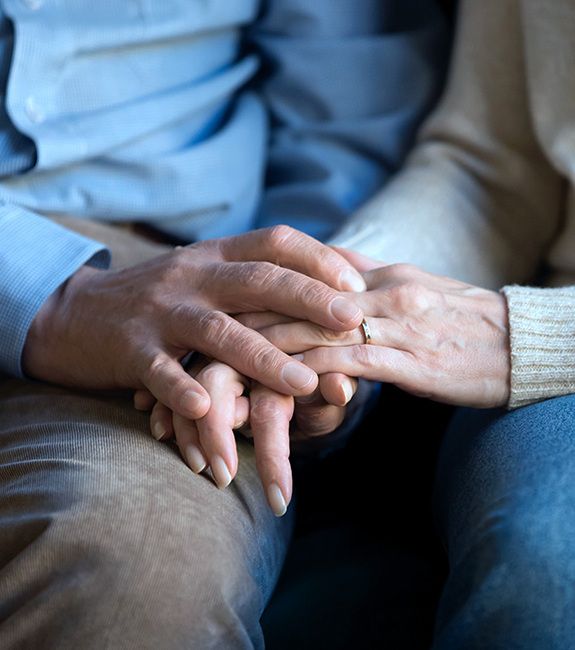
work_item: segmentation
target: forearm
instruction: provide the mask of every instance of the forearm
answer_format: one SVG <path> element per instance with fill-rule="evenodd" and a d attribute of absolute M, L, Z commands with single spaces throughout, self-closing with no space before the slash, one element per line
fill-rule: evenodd
<path fill-rule="evenodd" d="M 508 282 L 524 282 L 531 279 L 559 224 L 562 198 L 561 180 L 544 156 L 534 132 L 528 105 L 520 18 L 516 4 L 491 0 L 478 4 L 467 0 L 462 3 L 453 63 L 446 94 L 423 130 L 418 143 L 404 169 L 386 189 L 355 215 L 333 240 L 335 244 L 374 256 L 387 263 L 397 261 L 414 263 L 430 271 L 452 276 L 483 287 L 498 288 Z"/>

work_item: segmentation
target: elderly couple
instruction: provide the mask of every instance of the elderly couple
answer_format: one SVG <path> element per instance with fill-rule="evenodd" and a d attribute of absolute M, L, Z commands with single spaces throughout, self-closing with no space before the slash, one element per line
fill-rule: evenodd
<path fill-rule="evenodd" d="M 326 437 L 355 425 L 347 408 L 363 398 L 357 380 L 391 383 L 412 394 L 459 406 L 442 443 L 437 477 L 438 517 L 450 571 L 437 612 L 434 648 L 572 648 L 575 640 L 575 207 L 572 185 L 575 167 L 575 6 L 568 0 L 462 0 L 446 89 L 406 158 L 416 127 L 439 94 L 447 35 L 442 9 L 431 0 L 272 0 L 58 3 L 48 0 L 1 0 L 1 43 L 0 370 L 0 645 L 4 648 L 262 648 L 259 620 L 281 568 L 292 528 L 290 439 Z"/>

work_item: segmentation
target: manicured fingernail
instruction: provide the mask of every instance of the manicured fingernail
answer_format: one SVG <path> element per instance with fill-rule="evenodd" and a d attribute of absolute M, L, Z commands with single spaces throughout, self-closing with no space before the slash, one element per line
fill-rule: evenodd
<path fill-rule="evenodd" d="M 340 283 L 343 289 L 355 292 L 361 292 L 366 291 L 367 287 L 365 281 L 361 275 L 357 272 L 351 269 L 347 269 L 342 272 L 340 279 Z"/>
<path fill-rule="evenodd" d="M 232 482 L 232 476 L 224 460 L 221 456 L 217 455 L 211 459 L 210 464 L 213 476 L 216 483 L 219 488 L 225 488 Z"/>
<path fill-rule="evenodd" d="M 152 430 L 152 434 L 156 440 L 160 440 L 165 436 L 167 432 L 163 425 L 159 422 L 157 422 L 153 425 Z"/>
<path fill-rule="evenodd" d="M 336 319 L 345 324 L 347 324 L 351 321 L 357 320 L 360 316 L 361 312 L 357 305 L 347 299 L 340 296 L 335 298 L 331 303 L 330 308 L 332 314 Z"/>
<path fill-rule="evenodd" d="M 287 507 L 286 502 L 279 486 L 275 483 L 271 483 L 268 488 L 267 493 L 268 500 L 271 508 L 275 516 L 280 517 L 284 515 L 287 511 Z"/>
<path fill-rule="evenodd" d="M 201 473 L 206 467 L 207 463 L 202 453 L 198 447 L 194 444 L 190 444 L 185 447 L 185 455 L 188 463 L 192 470 L 197 474 Z"/>
<path fill-rule="evenodd" d="M 206 402 L 206 396 L 192 390 L 189 391 L 185 392 L 182 398 L 181 403 L 182 407 L 192 415 L 198 418 L 204 416 L 209 406 Z M 205 411 L 198 415 L 198 410 L 202 410 L 205 406 Z"/>
<path fill-rule="evenodd" d="M 353 387 L 350 381 L 348 380 L 347 380 L 342 383 L 342 389 L 344 396 L 345 400 L 345 404 L 347 404 L 352 398 L 354 394 Z"/>
<path fill-rule="evenodd" d="M 306 388 L 316 380 L 316 374 L 310 369 L 299 363 L 289 363 L 282 369 L 282 378 L 294 389 L 299 390 L 303 390 Z"/>

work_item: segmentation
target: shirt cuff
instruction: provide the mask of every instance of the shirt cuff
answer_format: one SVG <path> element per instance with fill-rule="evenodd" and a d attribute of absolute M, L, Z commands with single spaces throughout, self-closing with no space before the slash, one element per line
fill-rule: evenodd
<path fill-rule="evenodd" d="M 22 353 L 29 329 L 38 311 L 49 296 L 84 264 L 102 268 L 109 267 L 110 253 L 103 244 L 86 238 L 19 206 L 3 205 L 0 209 L 0 371 L 18 377 L 23 377 L 21 361 Z"/>
<path fill-rule="evenodd" d="M 508 407 L 512 409 L 549 398 L 575 393 L 575 287 L 547 289 L 517 286 L 505 286 L 502 291 L 507 300 L 509 312 L 511 355 L 511 392 Z"/>

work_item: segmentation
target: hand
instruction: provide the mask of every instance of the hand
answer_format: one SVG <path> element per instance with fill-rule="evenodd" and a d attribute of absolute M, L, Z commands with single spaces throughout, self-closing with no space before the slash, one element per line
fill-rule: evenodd
<path fill-rule="evenodd" d="M 166 440 L 175 435 L 181 454 L 193 471 L 198 473 L 210 466 L 215 483 L 222 488 L 227 486 L 236 475 L 238 464 L 237 452 L 233 431 L 249 423 L 249 437 L 253 437 L 258 471 L 271 508 L 277 516 L 283 516 L 292 497 L 292 479 L 289 458 L 290 451 L 289 432 L 295 403 L 291 396 L 282 395 L 260 384 L 252 385 L 248 399 L 241 395 L 248 381 L 230 367 L 218 362 L 198 365 L 189 371 L 207 391 L 211 400 L 210 410 L 204 417 L 194 422 L 176 414 L 158 401 L 153 408 L 150 420 L 153 434 L 158 439 Z M 345 416 L 345 406 L 356 390 L 357 382 L 333 373 L 320 377 L 319 386 L 310 397 L 296 398 L 296 438 L 328 434 L 337 428 Z M 147 410 L 153 406 L 153 397 L 139 391 L 135 396 L 136 407 Z M 298 404 L 299 398 L 306 401 Z"/>
<path fill-rule="evenodd" d="M 120 271 L 102 271 L 83 267 L 45 303 L 30 328 L 23 355 L 24 371 L 32 377 L 66 385 L 89 388 L 146 388 L 161 402 L 184 418 L 199 419 L 209 411 L 210 401 L 206 390 L 183 370 L 179 361 L 193 349 L 234 366 L 239 372 L 283 394 L 304 395 L 313 392 L 319 380 L 313 371 L 281 352 L 257 333 L 242 325 L 229 315 L 247 311 L 271 310 L 315 322 L 334 329 L 352 329 L 359 324 L 362 314 L 358 307 L 333 289 L 356 289 L 365 284 L 355 270 L 341 255 L 309 237 L 283 226 L 239 236 L 205 242 L 171 252 L 144 264 Z"/>
<path fill-rule="evenodd" d="M 480 408 L 502 406 L 508 402 L 510 389 L 510 351 L 506 302 L 502 295 L 447 278 L 433 275 L 411 266 L 398 264 L 367 271 L 364 275 L 369 291 L 352 296 L 364 312 L 373 338 L 370 345 L 365 345 L 362 332 L 359 328 L 346 332 L 338 332 L 306 322 L 275 324 L 260 330 L 263 335 L 281 349 L 289 353 L 308 349 L 300 358 L 319 374 L 334 371 L 374 380 L 392 383 L 413 394 L 448 403 Z"/>

